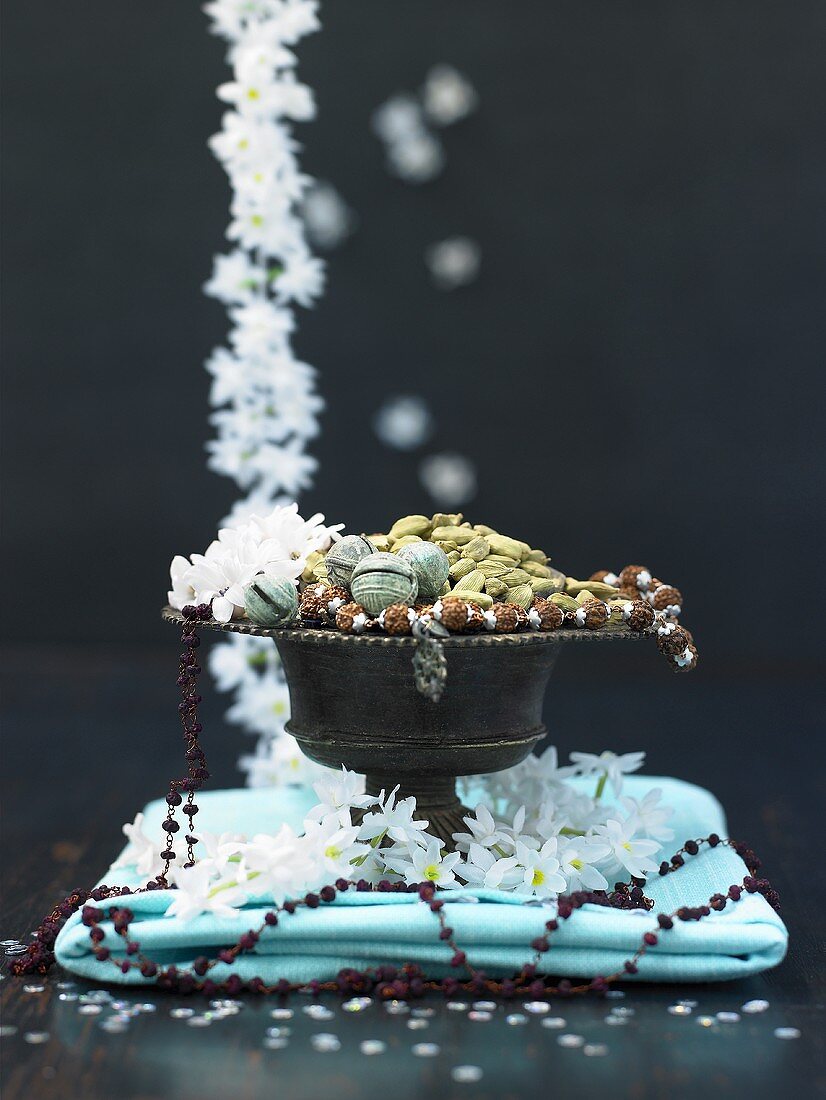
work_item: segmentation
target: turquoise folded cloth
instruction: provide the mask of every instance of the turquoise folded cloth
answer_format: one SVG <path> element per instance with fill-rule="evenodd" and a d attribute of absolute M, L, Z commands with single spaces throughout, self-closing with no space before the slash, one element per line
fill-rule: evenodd
<path fill-rule="evenodd" d="M 438 939 L 438 921 L 414 895 L 348 892 L 316 910 L 302 909 L 263 933 L 254 954 L 240 955 L 233 968 L 243 978 L 260 977 L 267 983 L 334 979 L 340 969 L 415 962 L 434 978 L 457 973 L 449 966 L 450 948 Z M 699 922 L 678 923 L 639 961 L 638 981 L 714 981 L 740 978 L 778 965 L 786 954 L 788 934 L 783 922 L 760 895 L 744 894 L 741 900 Z M 447 921 L 472 964 L 493 976 L 509 976 L 531 958 L 530 941 L 540 935 L 553 910 L 548 906 L 496 891 L 464 890 L 444 894 Z M 235 943 L 242 931 L 260 926 L 266 908 L 251 902 L 236 919 L 204 915 L 186 922 L 164 916 L 174 892 L 159 891 L 131 896 L 127 903 L 136 916 L 129 935 L 141 943 L 141 953 L 161 964 L 187 968 L 198 955 L 214 956 L 220 948 Z M 587 906 L 573 914 L 552 937 L 552 950 L 545 957 L 551 974 L 582 978 L 618 972 L 656 922 L 652 914 Z M 311 791 L 288 788 L 200 792 L 199 827 L 212 833 L 274 833 L 284 821 L 297 828 L 315 799 Z M 645 889 L 658 912 L 699 905 L 747 875 L 744 863 L 729 847 L 703 850 L 674 875 L 652 877 Z M 722 807 L 708 791 L 676 779 L 626 776 L 623 793 L 640 798 L 654 785 L 663 788 L 663 803 L 674 806 L 675 848 L 688 838 L 727 833 Z M 123 976 L 117 968 L 94 958 L 88 932 L 77 913 L 67 923 L 56 941 L 56 958 L 66 970 L 92 980 L 137 984 L 146 982 L 135 969 Z M 144 832 L 160 836 L 166 806 L 160 799 L 145 808 Z M 101 881 L 133 887 L 142 885 L 133 867 L 109 870 Z M 123 958 L 123 942 L 106 923 L 106 944 L 115 959 Z M 221 963 L 209 973 L 217 982 L 228 975 L 230 968 Z"/>

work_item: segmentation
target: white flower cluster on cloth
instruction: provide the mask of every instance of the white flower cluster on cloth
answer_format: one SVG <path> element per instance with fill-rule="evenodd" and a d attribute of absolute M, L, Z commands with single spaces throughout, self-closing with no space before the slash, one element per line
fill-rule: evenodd
<path fill-rule="evenodd" d="M 665 824 L 674 810 L 660 804 L 661 791 L 654 787 L 640 800 L 623 798 L 619 806 L 601 801 L 607 783 L 619 797 L 624 773 L 640 768 L 645 754 L 572 754 L 573 765 L 559 768 L 555 749 L 550 750 L 488 780 L 489 789 L 499 793 L 479 803 L 464 820 L 468 831 L 454 834 L 456 850 L 447 854 L 441 841 L 427 832 L 427 822 L 415 818 L 415 798 L 398 798 L 398 788 L 375 797 L 364 793 L 364 778 L 345 769 L 314 784 L 320 802 L 308 812 L 300 833 L 285 824 L 273 835 L 242 836 L 201 833 L 196 866 L 187 869 L 176 863 L 171 872 L 177 891 L 166 915 L 188 920 L 207 911 L 230 916 L 248 902 L 279 903 L 339 879 L 433 884 L 452 891 L 466 887 L 500 890 L 529 899 L 548 899 L 577 890 L 608 890 L 616 879 L 642 878 L 658 868 L 653 858 L 673 833 Z M 134 866 L 140 875 L 152 876 L 163 868 L 155 843 L 143 833 L 141 814 L 132 825 L 123 826 L 130 843 L 116 866 Z M 595 777 L 597 788 L 591 797 L 567 782 L 573 775 Z M 511 807 L 523 794 L 537 796 L 511 813 Z"/>
<path fill-rule="evenodd" d="M 297 582 L 311 552 L 326 549 L 343 525 L 325 526 L 320 512 L 305 520 L 298 514 L 297 503 L 277 506 L 266 516 L 253 516 L 240 526 L 222 528 L 203 554 L 193 554 L 188 558 L 178 555 L 173 558 L 170 569 L 172 587 L 168 594 L 169 605 L 179 610 L 187 605 L 210 604 L 215 620 L 224 623 L 243 615 L 244 589 L 256 575 L 263 573 L 287 578 Z"/>

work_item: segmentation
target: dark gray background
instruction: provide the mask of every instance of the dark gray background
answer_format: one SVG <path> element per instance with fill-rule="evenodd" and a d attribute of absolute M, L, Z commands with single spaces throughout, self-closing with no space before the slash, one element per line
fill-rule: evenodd
<path fill-rule="evenodd" d="M 317 90 L 319 118 L 299 128 L 307 171 L 332 180 L 360 216 L 360 231 L 330 262 L 328 292 L 315 311 L 302 314 L 298 351 L 318 368 L 327 410 L 315 451 L 322 464 L 316 487 L 301 502 L 356 530 L 381 528 L 399 514 L 429 509 L 412 458 L 384 451 L 369 428 L 370 416 L 389 392 L 421 392 L 438 412 L 437 448 L 466 452 L 478 462 L 481 486 L 471 516 L 541 545 L 570 573 L 642 561 L 686 592 L 686 615 L 709 669 L 807 663 L 818 657 L 824 524 L 819 490 L 826 246 L 823 66 L 826 18 L 822 4 L 557 2 L 326 0 L 323 31 L 301 45 L 300 75 Z M 208 380 L 201 363 L 227 329 L 222 308 L 200 294 L 227 222 L 228 184 L 204 144 L 220 121 L 214 86 L 226 78 L 222 47 L 195 3 L 86 1 L 81 7 L 48 1 L 8 6 L 5 15 L 5 571 L 2 625 L 17 641 L 174 643 L 157 619 L 171 554 L 204 548 L 234 489 L 204 468 Z M 392 91 L 417 88 L 427 68 L 443 60 L 467 72 L 482 97 L 479 113 L 444 133 L 449 164 L 439 181 L 414 189 L 387 176 L 368 116 Z M 456 232 L 474 236 L 484 247 L 480 282 L 447 296 L 432 289 L 421 257 L 426 244 Z"/>

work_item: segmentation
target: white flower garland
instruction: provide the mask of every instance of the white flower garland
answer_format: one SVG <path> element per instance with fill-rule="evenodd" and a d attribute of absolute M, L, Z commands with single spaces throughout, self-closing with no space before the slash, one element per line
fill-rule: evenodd
<path fill-rule="evenodd" d="M 217 88 L 218 99 L 230 106 L 209 146 L 227 172 L 232 190 L 231 220 L 225 234 L 233 246 L 227 254 L 217 256 L 205 292 L 226 304 L 232 325 L 226 346 L 216 348 L 205 366 L 213 378 L 209 401 L 216 410 L 209 418 L 217 433 L 207 446 L 209 468 L 234 480 L 244 494 L 224 521 L 230 528 L 245 523 L 251 515 L 268 515 L 276 504 L 307 488 L 318 465 L 305 446 L 319 432 L 318 416 L 323 403 L 315 388 L 315 370 L 295 357 L 291 345 L 295 306 L 311 306 L 324 287 L 324 266 L 309 250 L 298 209 L 312 181 L 299 170 L 291 123 L 315 117 L 312 91 L 296 79 L 294 45 L 319 28 L 317 0 L 212 0 L 203 7 L 211 22 L 211 30 L 226 40 L 233 79 Z M 249 639 L 235 638 L 212 649 L 211 666 L 218 673 L 219 685 L 236 693 L 228 718 L 262 737 L 259 745 L 250 768 L 251 781 L 258 783 L 275 771 L 295 780 L 299 774 L 290 762 L 301 754 L 282 729 L 288 713 L 288 694 L 272 643 L 265 649 Z"/>
<path fill-rule="evenodd" d="M 557 894 L 580 890 L 608 890 L 617 878 L 644 877 L 658 869 L 654 857 L 674 832 L 666 824 L 674 809 L 660 805 L 661 791 L 654 787 L 640 800 L 621 798 L 624 774 L 640 769 L 645 754 L 572 753 L 572 765 L 560 768 L 553 747 L 541 757 L 531 756 L 521 765 L 489 777 L 475 777 L 467 782 L 474 787 L 487 786 L 488 795 L 465 820 L 467 832 L 454 834 L 457 851 L 446 853 L 441 841 L 427 833 L 427 822 L 414 819 L 415 798 L 398 799 L 396 790 L 375 797 L 364 794 L 364 778 L 345 769 L 314 784 L 320 801 L 306 816 L 301 833 L 284 824 L 275 835 L 237 836 L 200 833 L 197 863 L 189 869 L 177 864 L 170 871 L 178 891 L 166 914 L 186 921 L 206 912 L 235 917 L 247 902 L 281 903 L 339 879 L 432 884 L 445 889 L 475 888 L 498 889 L 528 899 L 554 900 Z M 144 834 L 142 814 L 122 829 L 130 842 L 116 866 L 134 868 L 138 875 L 151 878 L 163 869 L 156 840 Z M 596 787 L 592 796 L 568 782 L 574 776 L 595 778 Z M 602 801 L 608 784 L 619 804 Z"/>

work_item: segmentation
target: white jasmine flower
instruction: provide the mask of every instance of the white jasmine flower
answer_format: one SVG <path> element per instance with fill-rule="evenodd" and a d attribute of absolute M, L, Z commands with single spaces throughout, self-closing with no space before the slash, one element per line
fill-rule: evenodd
<path fill-rule="evenodd" d="M 307 845 L 302 843 L 291 828 L 285 823 L 275 835 L 258 834 L 243 848 L 244 872 L 249 883 L 249 889 L 272 898 L 276 904 L 281 904 L 287 898 L 300 892 L 305 888 L 308 872 L 312 872 L 312 862 L 308 859 L 309 851 Z"/>
<path fill-rule="evenodd" d="M 313 788 L 320 799 L 319 804 L 310 811 L 307 820 L 321 820 L 324 815 L 331 813 L 338 814 L 345 813 L 349 822 L 351 808 L 361 809 L 374 805 L 377 801 L 375 797 L 365 793 L 365 776 L 347 770 L 343 764 L 340 773 L 336 773 L 313 784 Z"/>
<path fill-rule="evenodd" d="M 254 263 L 245 251 L 235 250 L 227 255 L 215 255 L 213 273 L 210 279 L 204 286 L 204 293 L 229 304 L 249 302 L 265 285 L 266 273 L 260 265 Z"/>
<path fill-rule="evenodd" d="M 528 846 L 522 841 L 516 841 L 515 854 L 521 876 L 521 889 L 531 892 L 537 897 L 544 898 L 564 891 L 566 887 L 566 880 L 560 872 L 560 862 L 557 856 L 557 841 L 555 837 L 549 839 L 537 850 Z"/>
<path fill-rule="evenodd" d="M 205 913 L 212 913 L 221 917 L 240 917 L 238 906 L 243 905 L 247 897 L 241 888 L 235 885 L 224 887 L 212 878 L 210 870 L 207 866 L 197 863 L 192 868 L 174 867 L 171 871 L 171 877 L 177 888 L 173 893 L 173 899 L 164 916 L 177 918 L 183 921 L 189 921 Z"/>
<path fill-rule="evenodd" d="M 331 251 L 341 245 L 354 230 L 356 226 L 356 216 L 331 184 L 324 182 L 317 182 L 309 186 L 303 197 L 299 210 L 309 239 L 315 248 L 325 251 Z"/>
<path fill-rule="evenodd" d="M 559 852 L 560 870 L 567 880 L 567 892 L 582 890 L 608 890 L 608 880 L 594 865 L 610 854 L 610 846 L 607 841 L 595 836 L 585 836 L 561 840 Z"/>
<path fill-rule="evenodd" d="M 666 822 L 674 813 L 673 807 L 660 805 L 660 801 L 663 793 L 661 788 L 652 788 L 641 801 L 630 797 L 622 797 L 621 801 L 630 814 L 635 816 L 644 835 L 659 842 L 669 841 L 674 838 L 674 830 L 667 826 Z"/>
<path fill-rule="evenodd" d="M 475 844 L 485 848 L 493 848 L 504 839 L 504 835 L 501 831 L 489 809 L 484 803 L 480 803 L 473 814 L 463 818 L 464 822 L 468 827 L 469 832 L 452 834 L 457 847 L 460 851 L 467 852 L 471 845 Z"/>
<path fill-rule="evenodd" d="M 353 872 L 352 863 L 371 852 L 369 844 L 357 842 L 360 827 L 352 825 L 349 813 L 335 812 L 329 813 L 317 820 L 310 817 L 305 821 L 305 838 L 307 843 L 315 853 L 323 870 L 329 877 L 350 877 Z"/>
<path fill-rule="evenodd" d="M 490 849 L 474 842 L 470 844 L 466 860 L 458 868 L 458 873 L 468 885 L 488 889 L 514 890 L 523 877 L 515 856 L 500 856 Z"/>
<path fill-rule="evenodd" d="M 660 846 L 656 841 L 645 839 L 634 839 L 639 822 L 634 814 L 623 822 L 610 818 L 604 825 L 596 826 L 595 833 L 604 838 L 609 846 L 610 855 L 633 877 L 644 878 L 647 873 L 657 870 L 657 865 L 650 857 L 658 851 Z"/>
<path fill-rule="evenodd" d="M 397 800 L 398 785 L 387 796 L 383 790 L 378 799 L 378 809 L 365 814 L 359 833 L 360 840 L 374 841 L 380 837 L 386 836 L 394 841 L 402 843 L 419 843 L 420 834 L 425 833 L 429 822 L 412 818 L 416 808 L 416 801 L 414 797 Z"/>
<path fill-rule="evenodd" d="M 432 837 L 425 848 L 416 846 L 409 848 L 409 857 L 388 855 L 385 860 L 388 866 L 402 876 L 407 883 L 429 882 L 444 889 L 458 886 L 454 870 L 462 857 L 458 852 L 442 855 L 442 841 Z"/>
<path fill-rule="evenodd" d="M 165 865 L 159 854 L 160 845 L 157 840 L 153 840 L 143 832 L 144 814 L 139 812 L 131 824 L 127 823 L 123 825 L 122 830 L 128 841 L 127 846 L 115 862 L 113 867 L 125 867 L 134 866 L 138 874 L 147 879 L 155 877 L 162 870 Z"/>
<path fill-rule="evenodd" d="M 209 669 L 220 691 L 230 691 L 249 681 L 257 678 L 260 671 L 268 667 L 268 661 L 272 644 L 270 640 L 237 634 L 228 634 L 225 641 L 210 648 L 208 655 Z"/>
<path fill-rule="evenodd" d="M 580 774 L 585 775 L 605 775 L 617 796 L 622 792 L 623 774 L 637 771 L 643 766 L 645 759 L 645 752 L 634 752 L 619 755 L 607 750 L 598 755 L 584 752 L 572 752 L 569 757 L 578 767 Z"/>
<path fill-rule="evenodd" d="M 280 302 L 295 301 L 300 305 L 307 307 L 311 306 L 316 298 L 323 292 L 325 272 L 324 263 L 320 260 L 311 256 L 307 250 L 300 250 L 292 253 L 286 257 L 282 271 L 276 275 L 273 284 L 276 297 Z"/>
<path fill-rule="evenodd" d="M 201 848 L 198 849 L 199 863 L 208 867 L 213 876 L 223 876 L 230 868 L 235 872 L 236 868 L 231 866 L 231 862 L 239 863 L 242 850 L 247 840 L 246 835 L 227 832 L 218 835 L 205 831 L 198 831 L 196 835 L 201 843 Z"/>

